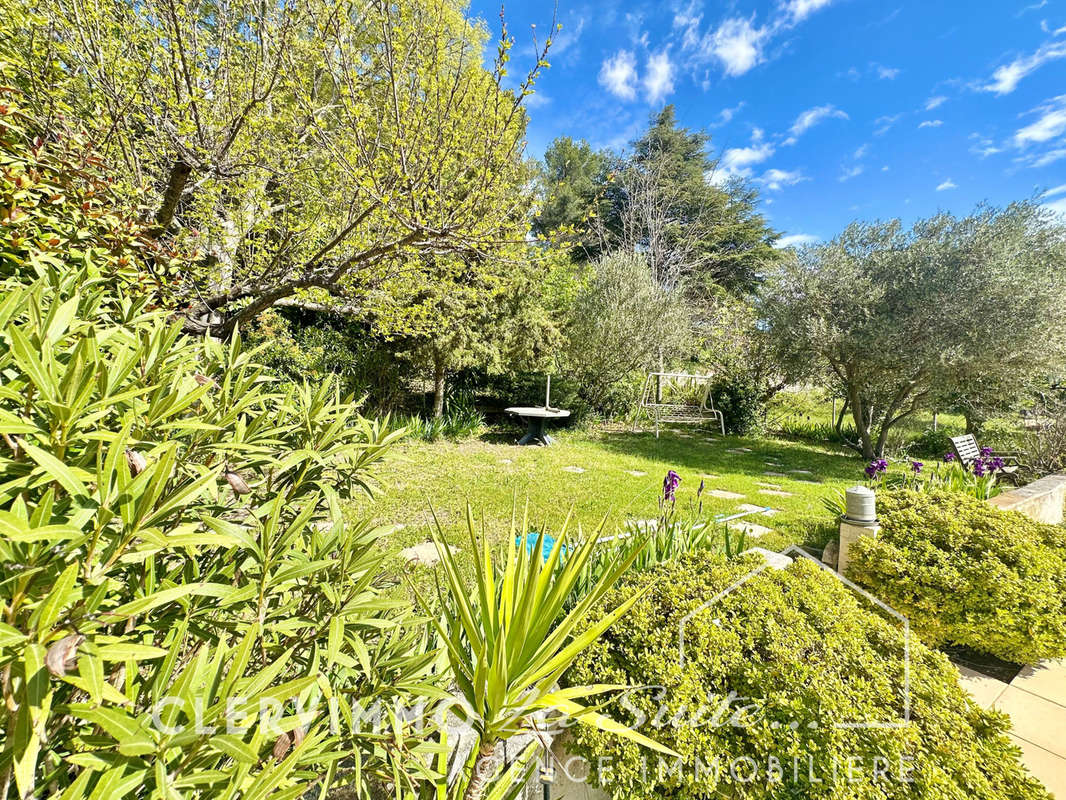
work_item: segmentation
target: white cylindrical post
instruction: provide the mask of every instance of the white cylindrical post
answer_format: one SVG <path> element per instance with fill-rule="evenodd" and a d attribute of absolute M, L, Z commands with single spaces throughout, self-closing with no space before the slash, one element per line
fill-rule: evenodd
<path fill-rule="evenodd" d="M 545 409 L 550 408 L 550 405 L 551 375 L 547 373 L 546 387 Z"/>
<path fill-rule="evenodd" d="M 839 538 L 838 571 L 843 574 L 846 570 L 849 562 L 851 546 L 861 537 L 876 537 L 880 531 L 876 519 L 876 496 L 874 491 L 866 487 L 856 486 L 846 490 L 846 511 L 839 524 Z"/>

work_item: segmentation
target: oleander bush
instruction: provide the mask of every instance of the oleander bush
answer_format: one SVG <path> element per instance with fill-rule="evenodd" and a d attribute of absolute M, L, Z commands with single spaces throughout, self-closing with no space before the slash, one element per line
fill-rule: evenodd
<path fill-rule="evenodd" d="M 431 760 L 426 733 L 409 740 L 405 724 L 391 725 L 388 737 L 366 732 L 345 709 L 395 698 L 398 686 L 418 687 L 436 654 L 417 625 L 374 588 L 380 562 L 377 531 L 366 524 L 344 524 L 339 507 L 345 493 L 370 490 L 376 465 L 398 435 L 367 419 L 326 380 L 314 387 L 278 383 L 240 343 L 189 338 L 169 316 L 165 279 L 179 257 L 145 244 L 137 210 L 124 206 L 87 143 L 58 129 L 38 137 L 10 94 L 0 108 L 0 504 L 0 726 L 0 797 L 294 797 L 314 786 L 389 780 L 398 792 L 423 779 L 415 773 Z"/>
<path fill-rule="evenodd" d="M 1066 528 L 1042 524 L 1014 512 L 1003 512 L 978 499 L 954 492 L 921 493 L 903 490 L 879 493 L 878 512 L 882 529 L 879 537 L 862 539 L 853 550 L 848 575 L 909 617 L 912 628 L 928 645 L 953 644 L 965 645 L 1010 662 L 1027 663 L 1066 655 Z"/>
<path fill-rule="evenodd" d="M 575 729 L 570 747 L 587 761 L 593 781 L 618 798 L 730 798 L 997 798 L 1047 800 L 1049 794 L 1018 763 L 1018 750 L 1007 737 L 1008 717 L 978 707 L 957 684 L 957 673 L 946 657 L 911 638 L 909 650 L 909 693 L 905 691 L 905 649 L 901 622 L 875 613 L 873 606 L 814 563 L 802 559 L 785 570 L 763 570 L 701 612 L 701 608 L 760 564 L 752 555 L 731 562 L 701 553 L 635 576 L 605 599 L 606 606 L 645 591 L 629 613 L 579 659 L 566 680 L 628 685 L 635 688 L 608 709 L 611 715 L 680 753 L 681 760 L 659 759 L 606 732 Z M 909 694 L 909 722 L 901 727 L 842 727 L 842 723 L 900 723 Z M 686 616 L 682 661 L 679 629 Z"/>

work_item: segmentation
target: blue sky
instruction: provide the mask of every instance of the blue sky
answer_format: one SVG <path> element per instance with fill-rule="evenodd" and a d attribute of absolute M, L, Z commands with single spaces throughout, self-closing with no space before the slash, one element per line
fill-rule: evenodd
<path fill-rule="evenodd" d="M 552 63 L 530 101 L 529 154 L 540 157 L 549 141 L 562 134 L 587 139 L 595 146 L 623 147 L 645 127 L 650 113 L 672 102 L 683 125 L 708 131 L 723 174 L 745 175 L 762 189 L 764 213 L 793 242 L 830 238 L 852 220 L 901 217 L 908 221 L 943 210 L 966 214 L 982 199 L 999 204 L 1040 194 L 1046 204 L 1066 214 L 1066 0 L 887 0 L 820 0 L 625 2 L 618 0 L 559 0 L 558 20 L 563 25 L 548 60 Z M 512 65 L 516 72 L 532 63 L 531 23 L 542 41 L 551 26 L 552 0 L 511 0 L 504 11 L 516 43 Z M 471 11 L 498 29 L 499 3 L 473 0 Z"/>

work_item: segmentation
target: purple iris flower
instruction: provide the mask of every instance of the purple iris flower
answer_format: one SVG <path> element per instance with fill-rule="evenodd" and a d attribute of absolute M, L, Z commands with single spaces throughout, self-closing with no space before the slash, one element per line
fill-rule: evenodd
<path fill-rule="evenodd" d="M 924 466 L 924 463 L 920 461 L 911 461 L 911 467 L 913 474 L 919 474 Z"/>
<path fill-rule="evenodd" d="M 864 470 L 864 473 L 871 479 L 887 471 L 887 461 L 884 459 L 876 459 L 869 464 Z"/>
<path fill-rule="evenodd" d="M 676 491 L 681 481 L 681 477 L 673 470 L 669 470 L 663 481 L 663 499 L 668 502 L 673 502 L 675 499 Z"/>
<path fill-rule="evenodd" d="M 984 461 L 980 459 L 976 459 L 973 463 L 972 467 L 973 469 L 973 474 L 977 477 L 983 477 L 986 472 L 986 466 Z"/>
<path fill-rule="evenodd" d="M 944 462 L 947 463 L 953 462 L 955 460 L 955 456 L 953 452 L 948 452 L 944 454 L 943 459 Z"/>
<path fill-rule="evenodd" d="M 984 447 L 980 448 L 980 455 L 985 458 L 989 458 L 993 455 L 993 451 L 991 447 Z"/>
<path fill-rule="evenodd" d="M 987 463 L 993 472 L 998 472 L 1003 470 L 1005 466 L 1005 460 L 1001 457 L 994 457 Z"/>

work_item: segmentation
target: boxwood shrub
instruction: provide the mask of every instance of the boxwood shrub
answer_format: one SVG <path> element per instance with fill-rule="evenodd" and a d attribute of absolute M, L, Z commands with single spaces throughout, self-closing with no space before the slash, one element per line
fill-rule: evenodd
<path fill-rule="evenodd" d="M 1066 528 L 1038 523 L 1016 512 L 1004 512 L 976 499 L 955 493 L 921 494 L 909 490 L 879 493 L 879 517 L 882 529 L 878 539 L 864 539 L 854 548 L 848 575 L 908 617 L 913 630 L 930 645 L 962 644 L 1014 663 L 1032 663 L 1041 659 L 1066 656 Z"/>
<path fill-rule="evenodd" d="M 581 657 L 568 677 L 574 683 L 598 682 L 636 687 L 607 703 L 607 713 L 675 750 L 681 760 L 663 759 L 611 735 L 578 725 L 568 746 L 583 762 L 568 764 L 572 775 L 587 767 L 592 782 L 619 798 L 840 798 L 1041 798 L 1050 798 L 1045 789 L 1025 772 L 1008 737 L 1008 717 L 978 707 L 957 684 L 957 672 L 945 656 L 910 637 L 909 693 L 905 691 L 903 624 L 876 612 L 866 600 L 810 561 L 800 560 L 781 572 L 767 569 L 726 592 L 760 563 L 750 555 L 731 562 L 700 554 L 633 576 L 607 603 L 645 591 L 631 611 Z M 684 636 L 684 661 L 679 658 L 679 625 L 690 614 Z M 904 720 L 904 697 L 910 695 L 909 721 Z M 704 602 L 723 594 L 711 607 L 699 611 Z"/>

